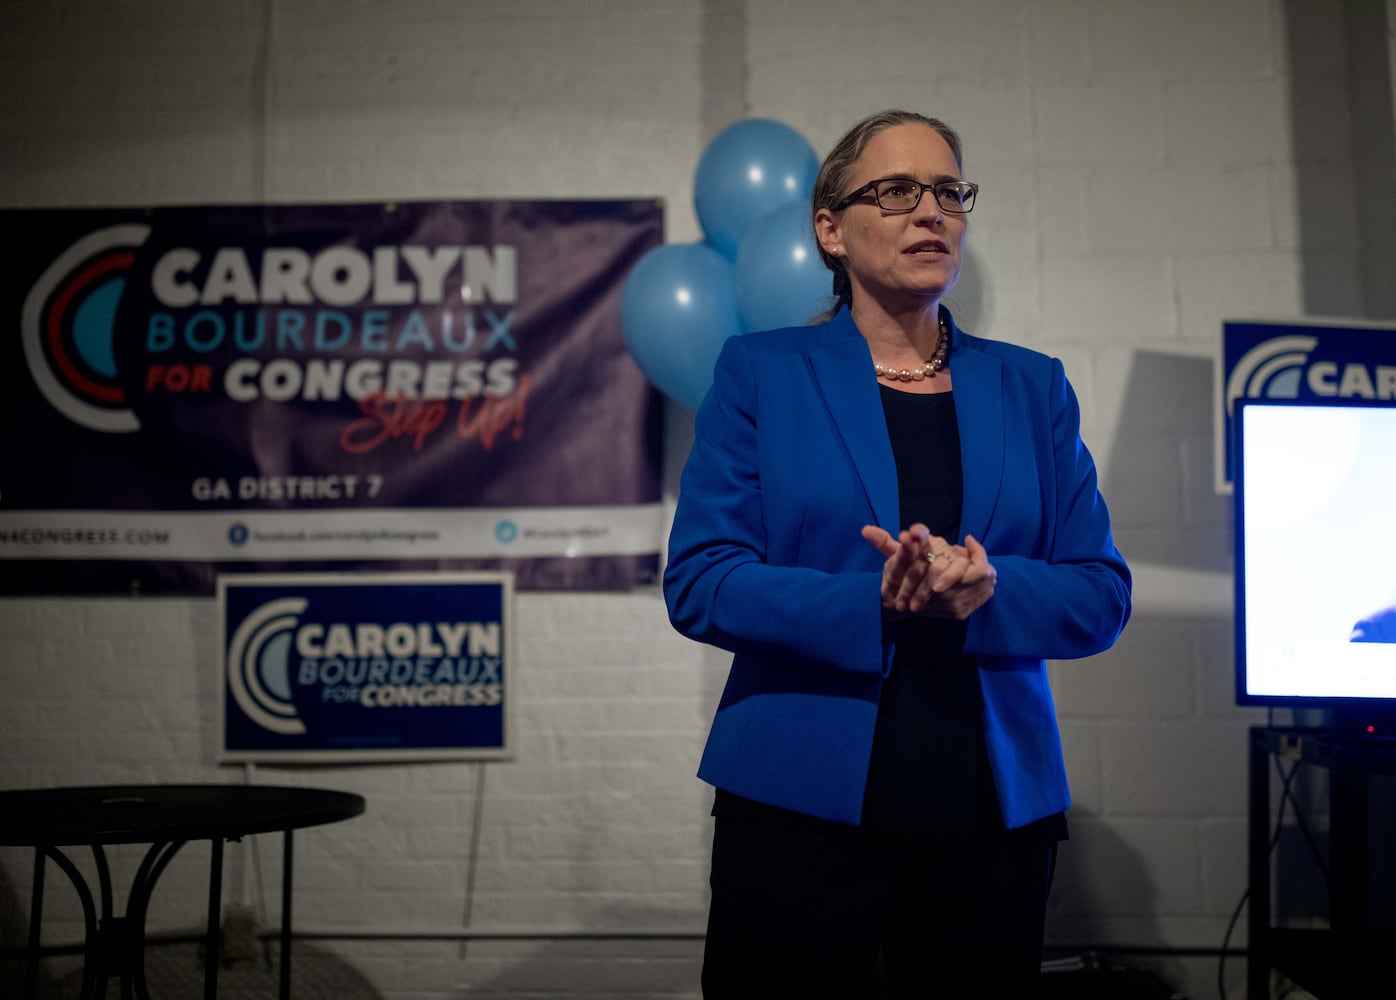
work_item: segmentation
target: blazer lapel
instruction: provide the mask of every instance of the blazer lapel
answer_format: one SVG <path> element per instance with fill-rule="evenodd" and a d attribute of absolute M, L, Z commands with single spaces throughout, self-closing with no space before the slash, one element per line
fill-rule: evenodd
<path fill-rule="evenodd" d="M 897 476 L 876 380 L 873 376 L 868 347 L 845 310 L 829 322 L 828 335 L 811 348 L 808 358 L 815 380 L 836 430 L 849 454 L 868 501 L 872 522 L 895 534 L 901 528 Z"/>
<path fill-rule="evenodd" d="M 1001 362 L 972 348 L 951 352 L 949 365 L 953 380 L 956 413 L 960 436 L 964 487 L 964 499 L 961 521 L 961 535 L 971 534 L 982 541 L 989 527 L 1002 484 L 1005 449 L 1005 425 Z"/>

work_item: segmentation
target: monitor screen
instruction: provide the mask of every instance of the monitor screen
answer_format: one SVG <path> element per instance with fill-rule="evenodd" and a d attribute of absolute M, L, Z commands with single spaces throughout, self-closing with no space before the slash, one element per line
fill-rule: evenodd
<path fill-rule="evenodd" d="M 1355 709 L 1388 715 L 1396 705 L 1396 406 L 1334 400 L 1322 402 L 1248 400 L 1238 409 L 1235 478 L 1236 546 L 1237 701 L 1241 704 Z"/>

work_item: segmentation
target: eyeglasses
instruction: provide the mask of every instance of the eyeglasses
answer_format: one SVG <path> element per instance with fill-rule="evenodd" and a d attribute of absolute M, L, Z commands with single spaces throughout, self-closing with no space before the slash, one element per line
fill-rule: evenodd
<path fill-rule="evenodd" d="M 940 181 L 927 186 L 908 178 L 894 177 L 874 180 L 854 191 L 834 207 L 833 211 L 840 211 L 871 192 L 879 207 L 888 212 L 901 213 L 911 212 L 918 206 L 924 192 L 930 190 L 942 211 L 957 214 L 967 214 L 972 210 L 978 189 L 977 184 L 960 180 Z"/>

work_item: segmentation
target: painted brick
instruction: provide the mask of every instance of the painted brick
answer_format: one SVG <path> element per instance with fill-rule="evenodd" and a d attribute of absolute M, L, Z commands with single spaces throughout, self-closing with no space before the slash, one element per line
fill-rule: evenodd
<path fill-rule="evenodd" d="M 1218 355 L 1223 322 L 1228 320 L 1273 319 L 1303 314 L 1301 271 L 1304 264 L 1296 253 L 1281 250 L 1225 254 L 1215 253 L 1186 254 L 1179 257 L 1176 267 L 1180 304 L 1180 320 L 1183 338 Z"/>
<path fill-rule="evenodd" d="M 1209 167 L 1206 183 L 1199 183 L 1193 171 L 1172 165 L 1094 172 L 1088 178 L 1086 208 L 1087 243 L 1091 251 L 1172 252 L 1184 255 L 1215 250 L 1246 251 L 1272 247 L 1267 165 L 1223 165 Z"/>
<path fill-rule="evenodd" d="M 1277 38 L 1273 19 L 1281 9 L 1263 0 L 1236 0 L 1218 6 L 1205 0 L 1184 0 L 1164 6 L 1144 0 L 1128 0 L 1094 5 L 1091 10 L 1091 52 L 1093 65 L 1103 74 L 1114 76 L 1151 76 L 1163 78 L 1222 79 L 1265 77 L 1274 73 L 1278 59 Z"/>
<path fill-rule="evenodd" d="M 1215 819 L 1203 821 L 1199 826 L 1199 834 L 1204 894 L 1203 909 L 1219 917 L 1229 917 L 1248 888 L 1247 822 L 1240 819 Z M 1238 941 L 1245 941 L 1244 923 L 1238 929 Z"/>
<path fill-rule="evenodd" d="M 1041 349 L 1040 265 L 1038 254 L 1030 245 L 1005 245 L 1000 241 L 988 247 L 981 243 L 969 249 L 961 279 L 954 290 L 944 300 L 961 327 L 971 333 L 993 339 Z"/>
<path fill-rule="evenodd" d="M 1090 0 L 1040 0 L 1028 7 L 1028 42 L 1032 78 L 1043 83 L 1079 83 L 1088 78 L 1093 70 L 1090 53 Z"/>
<path fill-rule="evenodd" d="M 1041 85 L 1034 92 L 1035 121 L 1039 160 L 1045 164 L 1070 164 L 1082 169 L 1098 170 L 1107 165 L 1155 162 L 1163 153 L 1163 134 L 1159 85 L 1146 80 L 1139 82 L 1090 83 L 1078 86 Z"/>
<path fill-rule="evenodd" d="M 1103 481 L 1102 488 L 1109 504 L 1113 522 L 1117 529 L 1138 525 L 1153 525 L 1169 522 L 1180 508 L 1183 494 L 1180 450 L 1176 438 L 1155 434 L 1132 441 L 1128 449 L 1118 449 L 1111 453 L 1109 460 L 1109 477 Z"/>
<path fill-rule="evenodd" d="M 1358 246 L 1357 210 L 1354 179 L 1351 163 L 1328 163 L 1316 158 L 1299 162 L 1273 165 L 1269 169 L 1270 208 L 1274 247 L 1291 251 L 1302 247 L 1308 254 L 1325 251 L 1354 256 Z"/>
<path fill-rule="evenodd" d="M 1246 729 L 1243 725 L 1214 722 L 1180 722 L 1143 728 L 1112 723 L 1103 730 L 1102 747 L 1105 809 L 1102 815 L 1111 818 L 1181 818 L 1242 817 L 1246 808 Z"/>
<path fill-rule="evenodd" d="M 760 105 L 764 86 L 777 87 L 782 77 L 790 77 L 790 87 L 829 71 L 828 58 L 846 49 L 848 38 L 867 34 L 871 25 L 889 29 L 876 31 L 881 69 L 891 84 L 900 85 L 903 100 L 887 106 L 900 106 L 928 80 L 1000 79 L 1023 74 L 1020 55 L 1024 31 L 1021 10 L 1015 5 L 989 5 L 974 18 L 963 18 L 960 9 L 943 1 L 912 5 L 895 0 L 872 0 L 855 8 L 786 0 L 752 0 L 747 5 L 747 32 L 750 49 L 763 55 L 750 66 L 753 102 Z M 862 74 L 845 74 L 846 82 L 865 90 L 875 85 Z M 954 42 L 946 45 L 944 24 L 954 24 Z M 801 29 L 793 32 L 790 25 L 801 24 Z"/>
<path fill-rule="evenodd" d="M 1061 852 L 1051 898 L 1051 911 L 1066 916 L 1147 916 L 1153 914 L 1187 913 L 1196 909 L 1201 900 L 1200 869 L 1195 825 L 1181 820 L 1146 822 L 1118 820 L 1107 823 L 1074 811 L 1070 819 L 1071 837 Z"/>
<path fill-rule="evenodd" d="M 1213 717 L 1225 721 L 1233 720 L 1245 727 L 1266 724 L 1266 710 L 1261 708 L 1242 708 L 1236 705 L 1234 668 L 1235 630 L 1233 618 L 1229 615 L 1212 622 L 1203 624 L 1194 631 L 1195 657 L 1198 664 L 1199 701 L 1202 717 Z"/>
<path fill-rule="evenodd" d="M 1195 711 L 1191 636 L 1172 620 L 1143 618 L 1132 622 L 1113 648 L 1090 658 L 1053 663 L 1052 686 L 1060 718 L 1102 718 L 1149 720 L 1189 718 Z"/>
<path fill-rule="evenodd" d="M 1215 450 L 1212 432 L 1202 433 L 1193 432 L 1182 439 L 1181 459 L 1184 503 L 1182 512 L 1184 525 L 1214 527 L 1225 542 L 1218 553 L 1222 558 L 1212 563 L 1223 569 L 1229 568 L 1227 560 L 1234 548 L 1234 512 L 1230 498 L 1216 492 L 1214 459 Z"/>
<path fill-rule="evenodd" d="M 1211 179 L 1210 168 L 1221 162 L 1282 163 L 1293 155 L 1294 137 L 1290 132 L 1289 98 L 1283 77 L 1268 78 L 1201 82 L 1194 79 L 1165 83 L 1161 96 L 1165 152 L 1170 163 L 1178 164 L 1179 173 L 1187 177 L 1190 165 L 1198 163 L 1208 164 L 1206 178 L 1192 174 L 1193 181 L 1204 187 Z"/>
<path fill-rule="evenodd" d="M 1104 346 L 1132 345 L 1146 347 L 1176 339 L 1176 315 L 1171 258 L 1160 254 L 1120 255 L 1059 255 L 1047 253 L 1043 261 L 1043 329 L 1047 342 L 1082 343 Z"/>
<path fill-rule="evenodd" d="M 1085 254 L 1088 249 L 1086 226 L 1086 194 L 1089 173 L 1076 165 L 1039 164 L 1036 169 L 1037 209 L 1040 217 L 1038 244 L 1043 255 L 1065 256 Z"/>

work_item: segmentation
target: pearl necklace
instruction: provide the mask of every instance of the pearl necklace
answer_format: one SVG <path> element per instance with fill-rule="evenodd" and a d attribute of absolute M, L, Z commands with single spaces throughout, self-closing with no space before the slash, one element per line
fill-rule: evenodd
<path fill-rule="evenodd" d="M 934 378 L 936 374 L 945 368 L 948 349 L 948 342 L 946 326 L 942 318 L 939 327 L 939 335 L 936 347 L 931 357 L 927 358 L 925 366 L 912 369 L 899 369 L 887 368 L 874 361 L 873 366 L 877 377 L 900 382 L 920 381 L 927 377 Z"/>

